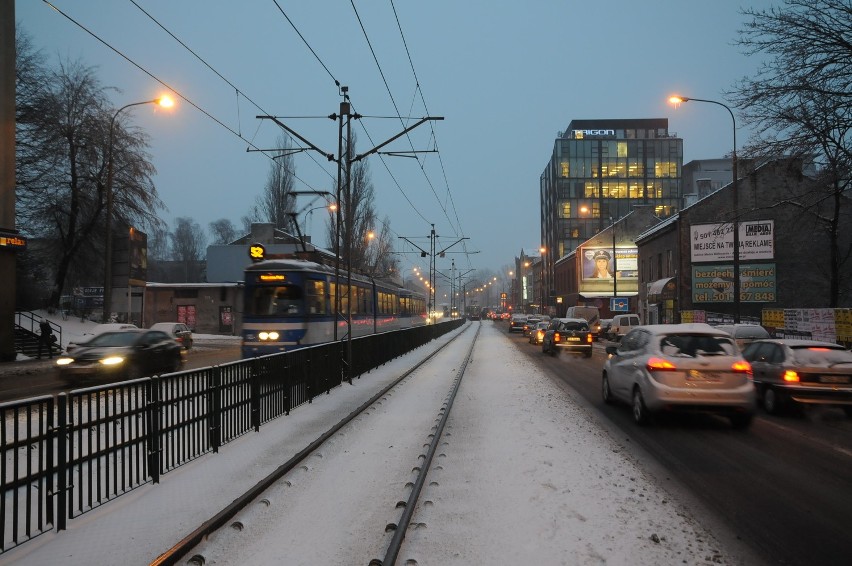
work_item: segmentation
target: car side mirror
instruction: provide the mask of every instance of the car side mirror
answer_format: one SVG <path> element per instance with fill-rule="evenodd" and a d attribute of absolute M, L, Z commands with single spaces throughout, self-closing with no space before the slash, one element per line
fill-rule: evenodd
<path fill-rule="evenodd" d="M 605 348 L 606 353 L 611 356 L 616 356 L 618 353 L 618 346 L 614 345 L 607 345 Z"/>

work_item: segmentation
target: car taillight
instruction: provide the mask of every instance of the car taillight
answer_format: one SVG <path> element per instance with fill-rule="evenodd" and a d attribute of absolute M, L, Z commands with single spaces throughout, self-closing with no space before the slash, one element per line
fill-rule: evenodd
<path fill-rule="evenodd" d="M 561 338 L 560 334 L 557 332 L 555 332 L 553 338 L 554 342 L 560 342 Z"/>
<path fill-rule="evenodd" d="M 647 360 L 646 367 L 647 371 L 667 371 L 676 370 L 677 368 L 674 364 L 667 360 L 660 358 L 653 357 Z"/>
<path fill-rule="evenodd" d="M 790 370 L 786 370 L 783 375 L 783 380 L 786 382 L 799 382 L 800 380 L 798 375 L 796 371 Z"/>
<path fill-rule="evenodd" d="M 593 342 L 593 338 L 591 334 L 588 334 L 586 337 L 586 341 L 589 343 L 591 343 Z"/>
<path fill-rule="evenodd" d="M 737 361 L 732 364 L 732 369 L 734 372 L 745 373 L 752 375 L 752 368 L 749 362 L 742 360 L 744 361 Z"/>
<path fill-rule="evenodd" d="M 537 337 L 539 338 L 543 338 L 544 332 L 541 330 L 540 329 L 537 333 Z"/>

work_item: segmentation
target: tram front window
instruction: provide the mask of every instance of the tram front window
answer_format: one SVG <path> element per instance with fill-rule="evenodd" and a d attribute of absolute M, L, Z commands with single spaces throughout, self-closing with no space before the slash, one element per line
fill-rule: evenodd
<path fill-rule="evenodd" d="M 252 305 L 253 305 L 253 314 L 260 316 L 275 316 L 298 315 L 303 313 L 303 299 L 302 288 L 295 286 L 281 286 L 279 287 L 263 287 L 255 289 Z"/>

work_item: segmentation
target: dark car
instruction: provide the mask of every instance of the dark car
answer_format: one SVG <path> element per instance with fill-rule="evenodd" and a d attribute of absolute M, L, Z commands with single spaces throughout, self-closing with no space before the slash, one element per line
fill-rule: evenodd
<path fill-rule="evenodd" d="M 543 342 L 544 335 L 550 323 L 543 321 L 539 321 L 535 326 L 529 333 L 529 342 L 532 344 L 537 345 Z"/>
<path fill-rule="evenodd" d="M 107 332 L 95 337 L 79 347 L 70 354 L 57 360 L 60 377 L 68 382 L 74 382 L 79 379 L 92 378 L 104 378 L 117 381 L 178 371 L 183 363 L 182 351 L 183 347 L 163 331 L 142 329 Z"/>
<path fill-rule="evenodd" d="M 191 349 L 193 342 L 193 337 L 191 329 L 186 324 L 178 322 L 162 322 L 153 324 L 150 328 L 152 330 L 159 330 L 167 333 L 183 346 L 187 350 Z"/>
<path fill-rule="evenodd" d="M 786 408 L 793 408 L 801 404 L 820 404 L 841 406 L 848 417 L 852 418 L 852 352 L 837 344 L 812 340 L 790 339 L 765 339 L 751 342 L 743 352 L 743 356 L 751 364 L 758 397 L 767 413 L 776 413 Z"/>
<path fill-rule="evenodd" d="M 516 314 L 511 317 L 509 324 L 509 333 L 517 331 L 523 332 L 524 326 L 527 320 L 527 315 L 518 315 Z"/>
<path fill-rule="evenodd" d="M 542 352 L 556 355 L 562 351 L 582 353 L 584 357 L 590 358 L 593 352 L 592 348 L 593 336 L 586 320 L 577 318 L 553 318 L 542 339 Z"/>

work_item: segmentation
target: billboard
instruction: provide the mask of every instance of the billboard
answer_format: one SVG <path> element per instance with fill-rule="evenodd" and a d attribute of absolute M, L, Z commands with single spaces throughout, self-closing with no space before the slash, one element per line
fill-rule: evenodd
<path fill-rule="evenodd" d="M 714 223 L 712 224 L 698 224 L 690 225 L 690 238 L 691 262 L 733 261 L 733 223 Z M 774 220 L 769 220 L 739 222 L 739 258 L 748 260 L 767 259 L 774 259 Z"/>
<path fill-rule="evenodd" d="M 638 248 L 615 248 L 615 261 L 613 261 L 613 248 L 596 248 L 584 247 L 582 254 L 582 280 L 587 281 L 593 281 L 599 279 L 612 279 L 613 269 L 617 270 L 617 279 L 638 281 Z"/>
<path fill-rule="evenodd" d="M 733 302 L 733 264 L 728 264 L 692 266 L 692 303 L 726 303 Z M 777 297 L 776 288 L 776 267 L 774 263 L 765 264 L 740 264 L 740 302 L 775 302 Z"/>

